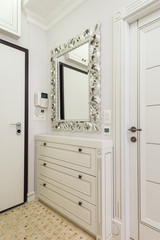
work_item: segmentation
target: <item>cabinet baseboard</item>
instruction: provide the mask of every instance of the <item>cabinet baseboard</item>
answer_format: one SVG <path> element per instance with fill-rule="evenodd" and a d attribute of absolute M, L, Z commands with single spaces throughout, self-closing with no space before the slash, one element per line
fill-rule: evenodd
<path fill-rule="evenodd" d="M 29 202 L 35 200 L 35 192 L 31 192 L 27 194 L 27 202 Z"/>

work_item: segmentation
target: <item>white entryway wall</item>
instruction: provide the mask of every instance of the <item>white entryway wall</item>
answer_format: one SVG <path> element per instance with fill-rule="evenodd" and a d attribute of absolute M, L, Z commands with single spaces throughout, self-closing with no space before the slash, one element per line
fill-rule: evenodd
<path fill-rule="evenodd" d="M 50 132 L 50 125 L 50 121 L 46 122 L 37 122 L 33 120 L 34 108 L 34 100 L 33 98 L 34 92 L 41 91 L 48 91 L 50 87 L 50 51 L 59 44 L 63 44 L 69 39 L 84 31 L 85 29 L 94 25 L 98 22 L 101 24 L 101 100 L 102 126 L 103 128 L 103 113 L 105 109 L 113 109 L 112 104 L 112 81 L 113 41 L 113 15 L 116 10 L 134 1 L 132 0 L 115 0 L 111 1 L 101 0 L 85 0 L 82 4 L 71 12 L 58 22 L 47 32 L 40 28 L 28 22 L 26 16 L 22 13 L 22 29 L 21 38 L 15 40 L 3 34 L 0 34 L 0 38 L 23 47 L 29 49 L 29 174 L 28 193 L 34 193 L 34 135 L 39 133 Z M 103 131 L 99 134 L 71 133 L 67 133 L 67 135 L 73 136 L 80 135 L 78 136 L 91 137 L 112 138 L 112 132 L 110 136 L 104 136 Z M 53 134 L 64 135 L 64 132 L 51 132 Z"/>
<path fill-rule="evenodd" d="M 51 50 L 60 45 L 66 42 L 73 37 L 74 37 L 85 31 L 85 29 L 89 28 L 99 22 L 101 26 L 100 35 L 101 33 L 101 96 L 101 107 L 102 131 L 100 134 L 82 133 L 60 132 L 54 132 L 50 130 L 50 123 L 48 123 L 48 131 L 52 134 L 61 135 L 89 137 L 102 138 L 108 138 L 112 139 L 112 129 L 110 136 L 106 136 L 103 132 L 103 114 L 105 109 L 112 109 L 112 72 L 113 50 L 113 15 L 116 10 L 133 1 L 134 0 L 115 0 L 111 1 L 101 0 L 86 0 L 77 8 L 59 22 L 54 25 L 47 33 L 47 45 L 48 59 L 50 59 L 51 54 Z M 50 62 L 48 62 L 48 74 L 50 74 Z M 47 76 L 50 82 L 50 75 Z"/>

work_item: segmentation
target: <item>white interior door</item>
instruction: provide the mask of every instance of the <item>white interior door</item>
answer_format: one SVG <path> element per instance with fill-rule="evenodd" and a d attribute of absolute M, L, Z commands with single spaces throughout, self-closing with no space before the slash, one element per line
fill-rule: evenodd
<path fill-rule="evenodd" d="M 131 199 L 131 237 L 136 240 L 160 240 L 160 11 L 157 11 L 130 25 L 130 31 L 130 108 L 130 127 L 135 126 L 137 130 L 141 127 L 142 131 L 130 132 L 128 138 L 135 137 L 137 141 L 135 142 L 130 141 L 130 173 L 131 179 L 130 183 L 131 189 L 130 195 Z"/>
<path fill-rule="evenodd" d="M 24 133 L 25 121 L 24 117 L 25 117 L 24 111 L 25 107 L 25 52 L 4 44 L 0 42 L 0 211 L 2 211 L 24 202 Z M 19 128 L 21 128 L 20 134 L 16 133 Z M 14 125 L 18 122 L 21 123 L 21 126 Z"/>

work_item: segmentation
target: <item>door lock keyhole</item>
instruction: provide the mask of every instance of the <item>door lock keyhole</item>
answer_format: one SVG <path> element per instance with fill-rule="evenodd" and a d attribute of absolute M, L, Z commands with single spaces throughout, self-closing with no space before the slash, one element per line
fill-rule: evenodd
<path fill-rule="evenodd" d="M 132 136 L 130 140 L 132 141 L 130 142 L 136 142 L 137 141 L 136 137 Z"/>

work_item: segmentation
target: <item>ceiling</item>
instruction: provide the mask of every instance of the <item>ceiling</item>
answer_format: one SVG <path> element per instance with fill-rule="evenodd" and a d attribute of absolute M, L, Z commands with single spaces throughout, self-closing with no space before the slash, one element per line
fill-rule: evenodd
<path fill-rule="evenodd" d="M 44 29 L 44 30 L 48 30 L 55 24 L 72 11 L 77 7 L 83 2 L 87 0 L 23 0 L 23 9 L 28 19 L 28 21 Z"/>

